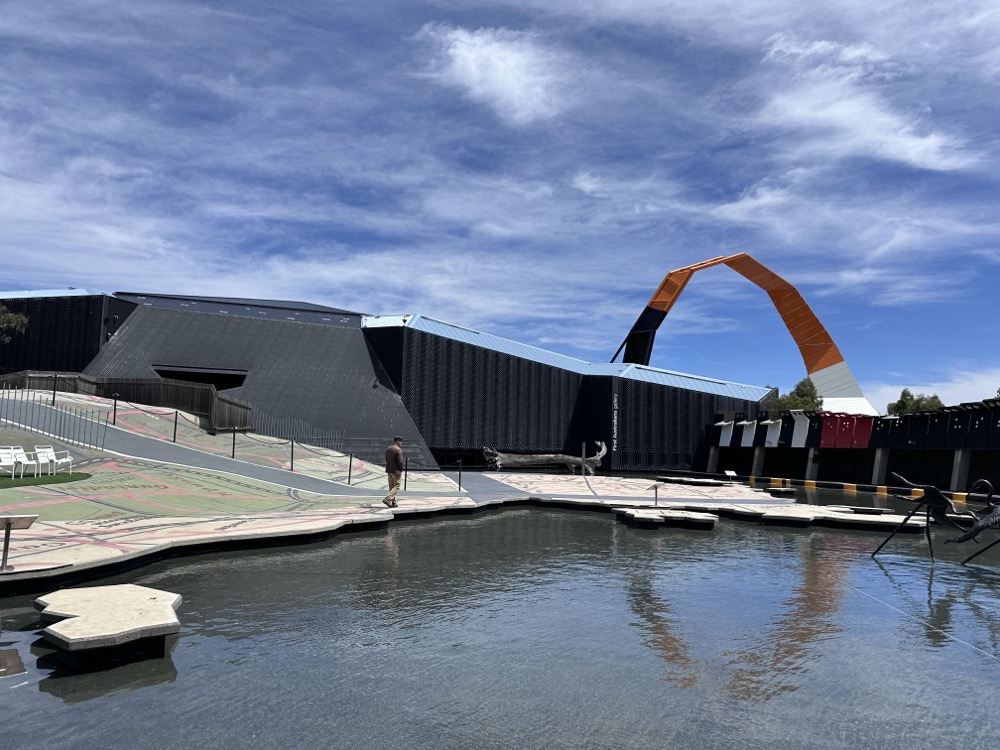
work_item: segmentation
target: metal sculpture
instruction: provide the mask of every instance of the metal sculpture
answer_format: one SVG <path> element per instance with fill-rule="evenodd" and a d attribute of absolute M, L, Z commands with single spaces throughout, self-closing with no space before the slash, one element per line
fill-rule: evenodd
<path fill-rule="evenodd" d="M 489 467 L 494 470 L 499 470 L 503 468 L 517 468 L 531 466 L 541 466 L 559 464 L 565 465 L 571 473 L 575 473 L 575 469 L 582 466 L 583 473 L 591 475 L 595 474 L 595 469 L 601 465 L 601 460 L 607 451 L 605 444 L 601 441 L 595 441 L 598 451 L 594 456 L 588 457 L 572 456 L 565 454 L 520 454 L 500 452 L 488 447 L 483 447 L 484 456 Z"/>
<path fill-rule="evenodd" d="M 980 532 L 988 528 L 1000 528 L 1000 501 L 993 501 L 994 488 L 988 480 L 980 479 L 975 482 L 970 489 L 970 494 L 978 488 L 986 489 L 985 502 L 990 512 L 986 515 L 977 519 L 969 530 L 955 538 L 946 540 L 946 543 L 962 543 L 970 540 L 977 541 L 976 538 Z M 964 565 L 979 555 L 1000 543 L 1000 538 L 988 545 L 961 562 Z"/>
<path fill-rule="evenodd" d="M 828 398 L 864 398 L 863 393 L 831 336 L 794 286 L 745 252 L 715 257 L 670 271 L 664 277 L 625 339 L 612 358 L 612 363 L 622 354 L 622 363 L 649 364 L 656 333 L 694 273 L 713 266 L 726 265 L 765 291 L 771 300 L 798 348 L 808 376 L 814 383 L 820 396 Z"/>
<path fill-rule="evenodd" d="M 978 520 L 976 514 L 969 510 L 960 511 L 955 508 L 951 499 L 947 497 L 938 489 L 932 485 L 916 485 L 895 472 L 891 476 L 912 488 L 923 490 L 923 496 L 916 498 L 895 494 L 892 496 L 904 500 L 917 502 L 916 506 L 894 529 L 872 554 L 872 559 L 909 520 L 909 519 L 924 506 L 927 522 L 924 529 L 932 562 L 934 557 L 930 528 L 931 519 L 942 525 L 954 527 L 964 532 L 965 529 L 948 516 L 949 512 L 953 515 L 971 516 L 974 520 Z"/>

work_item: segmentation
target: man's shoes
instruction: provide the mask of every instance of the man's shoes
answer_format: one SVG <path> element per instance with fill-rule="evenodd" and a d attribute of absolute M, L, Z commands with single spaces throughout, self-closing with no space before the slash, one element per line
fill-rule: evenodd
<path fill-rule="evenodd" d="M 394 500 L 393 500 L 390 507 L 394 508 L 398 507 L 398 503 Z"/>
<path fill-rule="evenodd" d="M 396 504 L 387 497 L 385 498 L 384 498 L 382 502 L 388 507 L 394 507 Z"/>

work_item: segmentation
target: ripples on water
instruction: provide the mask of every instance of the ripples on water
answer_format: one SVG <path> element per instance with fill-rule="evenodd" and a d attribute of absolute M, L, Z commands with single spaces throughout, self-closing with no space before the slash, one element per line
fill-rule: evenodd
<path fill-rule="evenodd" d="M 6 747 L 207 747 L 626 748 L 926 748 L 995 746 L 998 728 L 993 704 L 1000 684 L 1000 546 L 983 556 L 991 566 L 961 567 L 970 546 L 935 544 L 939 562 L 931 567 L 922 535 L 897 536 L 874 561 L 869 558 L 883 534 L 781 529 L 723 520 L 714 532 L 630 530 L 607 515 L 513 508 L 479 517 L 399 524 L 387 531 L 348 535 L 322 545 L 182 560 L 145 569 L 126 580 L 183 594 L 182 630 L 170 657 L 89 675 L 60 676 L 39 659 L 31 599 L 0 600 L 0 665 L 12 665 L 0 680 Z"/>

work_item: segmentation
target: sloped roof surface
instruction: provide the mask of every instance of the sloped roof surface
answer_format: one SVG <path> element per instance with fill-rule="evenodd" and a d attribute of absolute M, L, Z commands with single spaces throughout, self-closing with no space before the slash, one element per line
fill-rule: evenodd
<path fill-rule="evenodd" d="M 594 363 L 560 354 L 493 335 L 418 315 L 364 317 L 362 324 L 366 328 L 389 327 L 406 327 L 445 337 L 585 375 L 613 376 L 736 398 L 755 401 L 764 398 L 773 389 L 626 363 Z"/>
<path fill-rule="evenodd" d="M 346 327 L 225 315 L 207 315 L 185 310 L 145 306 L 136 309 L 85 370 L 87 374 L 112 377 L 155 378 L 154 366 L 206 370 L 247 371 L 243 386 L 225 391 L 278 418 L 301 420 L 324 430 L 342 432 L 346 440 L 388 441 L 396 433 L 408 438 L 408 454 L 427 463 L 434 462 L 408 413 L 379 366 L 374 364 L 360 327 Z"/>
<path fill-rule="evenodd" d="M 358 325 L 361 313 L 304 302 L 276 300 L 266 300 L 243 298 L 188 296 L 138 292 L 121 292 L 115 292 L 116 297 L 139 305 L 213 313 L 231 314 L 276 319 L 288 319 L 317 323 Z"/>

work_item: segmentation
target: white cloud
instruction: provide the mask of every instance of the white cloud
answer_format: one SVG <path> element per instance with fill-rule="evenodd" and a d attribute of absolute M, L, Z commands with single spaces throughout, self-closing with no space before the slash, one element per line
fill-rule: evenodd
<path fill-rule="evenodd" d="M 593 195 L 598 194 L 601 188 L 602 184 L 601 180 L 588 172 L 580 172 L 573 177 L 572 184 L 575 188 L 588 195 Z"/>
<path fill-rule="evenodd" d="M 786 69 L 781 72 L 781 86 L 773 85 L 769 99 L 756 116 L 756 123 L 788 134 L 790 155 L 797 160 L 835 159 L 853 156 L 862 156 L 900 162 L 919 168 L 939 170 L 959 169 L 972 165 L 976 158 L 960 139 L 935 129 L 925 112 L 902 111 L 890 101 L 883 85 L 897 77 L 899 66 L 887 55 L 868 44 L 850 45 L 823 40 L 804 41 L 788 34 L 779 34 L 767 41 L 765 58 Z"/>
<path fill-rule="evenodd" d="M 1000 382 L 1000 367 L 992 367 L 984 368 L 975 365 L 952 376 L 923 382 L 909 382 L 898 380 L 894 382 L 869 382 L 861 384 L 862 391 L 875 408 L 882 414 L 886 413 L 887 404 L 897 401 L 903 388 L 908 388 L 913 394 L 937 395 L 945 405 L 956 405 L 962 403 L 974 402 L 996 397 Z"/>
<path fill-rule="evenodd" d="M 431 64 L 429 75 L 442 84 L 459 88 L 471 99 L 490 107 L 502 119 L 512 124 L 522 126 L 556 117 L 565 105 L 564 86 L 564 62 L 557 53 L 545 47 L 537 34 L 501 28 L 483 28 L 473 31 L 441 24 L 426 24 L 417 37 L 433 41 L 437 53 Z"/>

